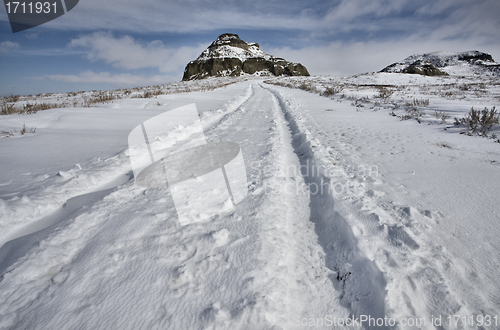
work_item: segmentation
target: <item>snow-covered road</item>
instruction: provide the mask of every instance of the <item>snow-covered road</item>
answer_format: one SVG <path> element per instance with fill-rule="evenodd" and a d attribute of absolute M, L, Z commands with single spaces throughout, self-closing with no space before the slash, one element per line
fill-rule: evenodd
<path fill-rule="evenodd" d="M 457 135 L 460 146 L 449 150 L 436 144 L 447 136 L 415 123 L 400 122 L 376 112 L 360 112 L 347 103 L 251 80 L 209 92 L 163 95 L 151 100 L 128 99 L 95 108 L 49 110 L 24 119 L 28 126 L 39 126 L 35 135 L 0 140 L 1 151 L 11 156 L 1 161 L 6 173 L 0 174 L 0 245 L 0 328 L 11 329 L 277 329 L 332 328 L 333 322 L 367 318 L 384 320 L 385 325 L 365 328 L 435 329 L 432 319 L 441 316 L 444 330 L 457 328 L 444 323 L 450 315 L 492 317 L 500 314 L 500 286 L 496 281 L 500 259 L 500 227 L 496 208 L 498 194 L 487 178 L 499 178 L 500 154 L 495 146 L 482 146 L 480 155 L 472 138 Z M 126 135 L 136 126 L 151 117 L 190 103 L 196 103 L 207 142 L 222 140 L 238 143 L 244 156 L 248 185 L 248 196 L 232 210 L 224 211 L 209 221 L 180 226 L 169 190 L 139 187 L 132 178 Z M 14 157 L 25 146 L 33 154 Z M 473 189 L 466 193 L 459 189 L 463 184 Z M 388 318 L 396 322 L 396 327 L 386 326 Z M 464 328 L 479 329 L 477 322 Z M 420 322 L 419 328 L 404 324 Z M 481 249 L 480 257 L 470 248 Z M 481 216 L 469 219 L 476 211 Z"/>

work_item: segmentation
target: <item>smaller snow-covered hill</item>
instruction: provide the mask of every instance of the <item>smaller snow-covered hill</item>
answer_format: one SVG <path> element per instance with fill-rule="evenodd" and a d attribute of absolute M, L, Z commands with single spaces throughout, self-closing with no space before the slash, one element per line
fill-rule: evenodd
<path fill-rule="evenodd" d="M 381 70 L 381 72 L 396 73 L 413 73 L 432 76 L 437 75 L 459 75 L 463 76 L 478 75 L 496 76 L 500 75 L 500 64 L 494 61 L 490 54 L 477 51 L 457 52 L 448 52 L 441 51 L 423 54 L 417 54 L 409 56 L 401 62 L 394 63 Z"/>

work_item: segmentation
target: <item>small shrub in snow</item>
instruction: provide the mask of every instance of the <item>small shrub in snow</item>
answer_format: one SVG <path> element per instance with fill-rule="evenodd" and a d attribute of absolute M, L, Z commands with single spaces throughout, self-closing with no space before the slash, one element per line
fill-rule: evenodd
<path fill-rule="evenodd" d="M 441 120 L 441 123 L 446 123 L 446 120 L 450 118 L 450 114 L 449 116 L 446 112 L 442 111 L 435 110 L 434 115 L 437 118 L 435 119 Z"/>
<path fill-rule="evenodd" d="M 416 107 L 409 107 L 405 109 L 406 113 L 405 115 L 401 116 L 401 120 L 403 120 L 416 119 L 420 124 L 421 122 L 420 117 L 421 117 L 425 114 L 424 111 Z"/>
<path fill-rule="evenodd" d="M 142 96 L 143 97 L 139 96 L 139 98 L 148 98 L 149 98 L 160 95 L 164 94 L 164 92 L 160 89 L 156 89 L 156 90 L 146 90 Z M 188 86 L 187 88 L 189 88 Z"/>
<path fill-rule="evenodd" d="M 14 103 L 18 101 L 19 101 L 20 97 L 20 95 L 12 95 L 10 96 L 4 97 L 4 100 L 5 102 Z"/>
<path fill-rule="evenodd" d="M 1 106 L 1 109 L 0 114 L 3 115 L 7 115 L 15 113 L 19 110 L 14 107 L 14 104 L 5 104 Z"/>
<path fill-rule="evenodd" d="M 58 108 L 66 107 L 69 106 L 65 103 L 51 103 L 44 102 L 40 103 L 27 103 L 23 106 L 22 110 L 19 111 L 20 114 L 36 114 L 38 111 L 51 109 Z"/>
<path fill-rule="evenodd" d="M 344 88 L 341 86 L 325 86 L 325 90 L 321 93 L 321 95 L 327 97 L 332 96 L 338 94 L 343 91 Z"/>
<path fill-rule="evenodd" d="M 455 118 L 455 124 L 463 126 L 467 128 L 470 133 L 477 133 L 486 136 L 489 131 L 494 125 L 498 125 L 500 121 L 500 118 L 494 106 L 493 108 L 489 110 L 486 107 L 482 110 L 475 110 L 472 108 L 466 117 L 459 119 Z"/>
<path fill-rule="evenodd" d="M 351 105 L 356 107 L 356 110 L 359 111 L 361 107 L 362 108 L 365 107 L 363 103 L 363 99 L 356 99 L 355 102 L 352 102 Z"/>
<path fill-rule="evenodd" d="M 143 98 L 149 98 L 154 96 L 154 92 L 150 91 L 145 91 L 142 97 Z"/>
<path fill-rule="evenodd" d="M 303 82 L 299 87 L 299 89 L 301 89 L 307 91 L 314 91 L 312 92 L 316 91 L 316 87 L 310 83 Z"/>
<path fill-rule="evenodd" d="M 383 87 L 379 89 L 379 93 L 378 93 L 377 97 L 385 100 L 391 97 L 394 92 L 394 91 L 388 89 L 384 87 Z"/>
<path fill-rule="evenodd" d="M 114 92 L 98 91 L 93 91 L 93 93 L 90 97 L 86 97 L 84 102 L 84 106 L 90 107 L 92 104 L 101 103 L 105 103 L 113 101 L 113 100 L 121 98 L 120 96 L 113 93 Z"/>
<path fill-rule="evenodd" d="M 29 128 L 25 126 L 27 125 L 23 124 L 23 128 L 21 129 L 20 134 L 23 135 L 29 133 L 34 133 L 36 132 L 36 128 Z"/>
<path fill-rule="evenodd" d="M 3 136 L 1 137 L 9 137 L 14 136 L 14 132 L 7 131 L 3 131 L 2 129 L 1 133 Z"/>
<path fill-rule="evenodd" d="M 13 104 L 6 104 L 1 107 L 0 115 L 7 115 L 15 113 L 22 114 L 22 115 L 27 114 L 35 114 L 39 111 L 57 108 L 67 107 L 70 105 L 64 102 L 62 103 L 48 103 L 50 102 L 31 103 L 27 102 L 27 103 L 21 106 Z"/>
<path fill-rule="evenodd" d="M 429 106 L 429 99 L 418 99 L 414 98 L 412 104 L 414 106 L 418 106 L 425 107 Z"/>

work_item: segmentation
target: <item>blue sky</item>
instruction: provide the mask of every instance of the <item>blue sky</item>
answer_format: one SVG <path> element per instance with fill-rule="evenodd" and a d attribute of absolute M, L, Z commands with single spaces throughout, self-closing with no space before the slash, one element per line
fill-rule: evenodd
<path fill-rule="evenodd" d="M 80 0 L 79 4 L 71 11 L 59 18 L 43 25 L 13 34 L 9 25 L 5 8 L 0 10 L 0 95 L 107 89 L 151 85 L 181 80 L 184 67 L 191 60 L 195 59 L 219 34 L 227 32 L 236 33 L 245 41 L 259 43 L 264 52 L 304 64 L 312 75 L 341 74 L 352 74 L 375 71 L 412 54 L 443 50 L 452 51 L 480 50 L 491 54 L 495 60 L 500 61 L 500 0 L 375 0 L 287 1 L 265 0 L 240 1 L 198 0 L 106 0 Z"/>

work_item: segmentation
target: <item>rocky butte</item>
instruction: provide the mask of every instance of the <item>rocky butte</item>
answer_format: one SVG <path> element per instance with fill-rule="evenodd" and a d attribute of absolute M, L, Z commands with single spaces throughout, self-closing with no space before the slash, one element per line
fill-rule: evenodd
<path fill-rule="evenodd" d="M 190 80 L 203 79 L 209 77 L 232 76 L 239 76 L 245 74 L 270 75 L 279 76 L 309 76 L 307 69 L 299 63 L 289 62 L 282 58 L 278 58 L 263 52 L 257 43 L 248 43 L 240 39 L 237 34 L 226 33 L 221 35 L 205 50 L 201 54 L 197 59 L 188 63 L 185 69 L 182 81 Z"/>

